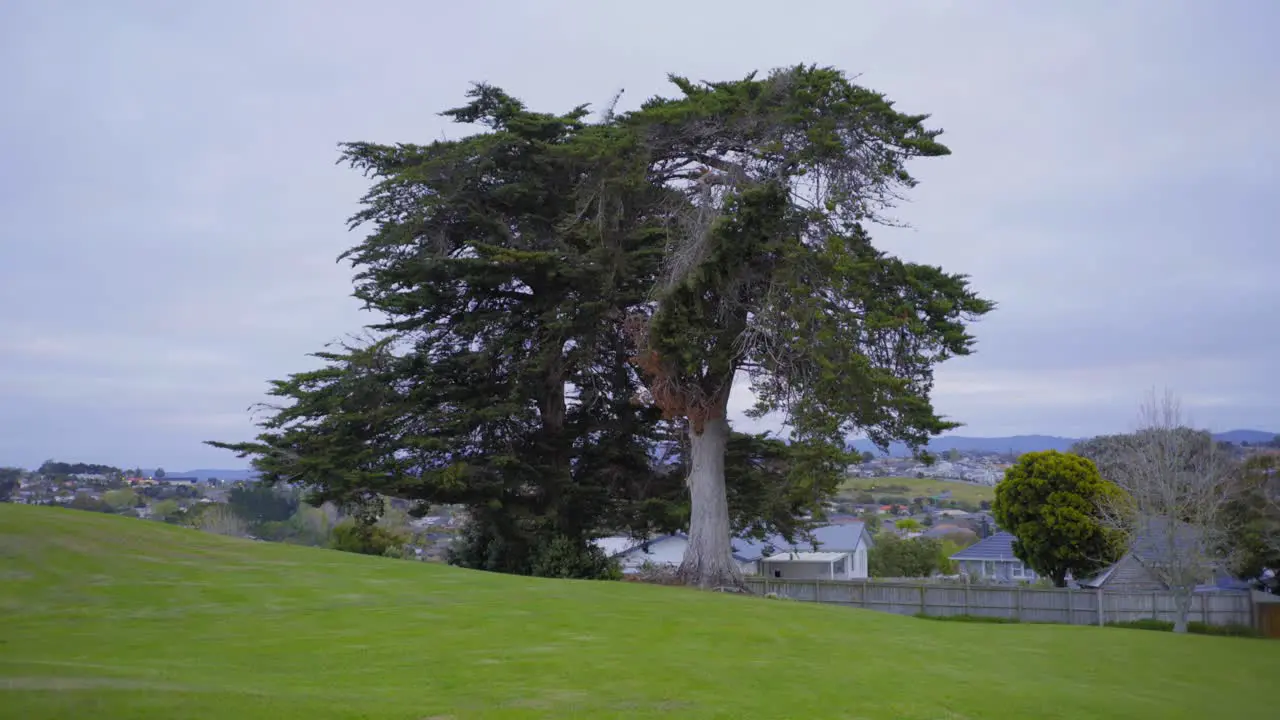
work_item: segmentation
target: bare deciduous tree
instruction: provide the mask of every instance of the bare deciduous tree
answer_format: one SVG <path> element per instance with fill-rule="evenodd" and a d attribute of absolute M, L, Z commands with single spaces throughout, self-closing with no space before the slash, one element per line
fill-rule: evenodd
<path fill-rule="evenodd" d="M 1139 429 L 1133 434 L 1101 438 L 1078 450 L 1095 461 L 1104 476 L 1126 490 L 1127 496 L 1103 503 L 1102 511 L 1103 523 L 1130 534 L 1131 550 L 1158 580 L 1176 594 L 1175 632 L 1185 632 L 1195 586 L 1212 581 L 1215 573 L 1226 565 L 1227 508 L 1232 497 L 1234 462 L 1216 443 L 1209 432 L 1195 430 L 1186 424 L 1178 399 L 1167 390 L 1163 394 L 1151 393 L 1141 408 Z"/>

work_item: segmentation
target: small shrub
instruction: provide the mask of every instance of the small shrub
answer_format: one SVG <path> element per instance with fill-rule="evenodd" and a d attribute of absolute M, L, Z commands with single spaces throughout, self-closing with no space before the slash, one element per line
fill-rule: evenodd
<path fill-rule="evenodd" d="M 962 622 L 984 624 L 1017 624 L 1021 622 L 1018 619 L 1005 617 L 991 616 L 985 616 L 961 614 L 955 615 L 931 615 L 923 613 L 917 613 L 914 617 L 941 621 Z"/>
<path fill-rule="evenodd" d="M 1247 625 L 1234 624 L 1222 625 L 1214 625 L 1196 621 L 1188 623 L 1188 633 L 1215 636 L 1238 637 L 1249 637 L 1256 638 L 1261 636 L 1257 630 Z M 1145 618 L 1140 620 L 1121 622 L 1109 622 L 1106 626 L 1120 628 L 1172 632 L 1174 623 L 1170 621 L 1159 620 L 1151 618 Z"/>
<path fill-rule="evenodd" d="M 376 525 L 366 525 L 349 520 L 341 523 L 334 528 L 333 533 L 332 548 L 337 550 L 362 554 L 385 556 L 389 549 L 397 549 L 405 544 L 406 538 Z"/>
<path fill-rule="evenodd" d="M 1140 620 L 1120 622 L 1108 622 L 1106 626 L 1128 629 L 1135 629 L 1161 631 L 1172 631 L 1173 627 L 1173 623 L 1169 621 L 1164 621 L 1151 618 L 1140 619 Z"/>
<path fill-rule="evenodd" d="M 1261 634 L 1257 629 L 1247 625 L 1238 624 L 1214 625 L 1198 622 L 1189 622 L 1188 631 L 1192 633 L 1219 636 L 1261 638 Z"/>
<path fill-rule="evenodd" d="M 536 576 L 573 579 L 621 580 L 622 574 L 620 566 L 593 544 L 582 545 L 562 536 L 555 536 L 548 542 L 535 549 L 531 564 L 532 574 Z"/>

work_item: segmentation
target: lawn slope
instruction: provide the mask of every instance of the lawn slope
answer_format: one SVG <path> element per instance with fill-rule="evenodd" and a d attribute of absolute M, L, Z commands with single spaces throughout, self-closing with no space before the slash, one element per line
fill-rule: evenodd
<path fill-rule="evenodd" d="M 855 478 L 845 481 L 841 487 L 841 495 L 847 498 L 852 497 L 862 492 L 868 492 L 878 499 L 890 495 L 910 498 L 919 497 L 930 497 L 949 491 L 952 499 L 977 504 L 984 500 L 989 502 L 994 500 L 995 490 L 994 486 L 980 485 L 958 481 L 941 480 L 928 478 L 878 477 L 874 478 Z M 906 492 L 885 490 L 894 486 L 900 486 L 908 488 Z"/>
<path fill-rule="evenodd" d="M 55 509 L 0 504 L 0 716 L 7 718 L 419 719 L 612 717 L 993 719 L 1247 717 L 1270 712 L 1269 683 L 1280 676 L 1280 643 L 1099 628 L 942 623 L 864 611 L 619 583 L 550 581 L 471 572 L 446 567 L 217 537 L 152 522 Z"/>

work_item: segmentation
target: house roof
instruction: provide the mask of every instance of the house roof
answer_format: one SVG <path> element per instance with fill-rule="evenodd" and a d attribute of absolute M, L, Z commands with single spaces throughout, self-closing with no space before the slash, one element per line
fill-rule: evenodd
<path fill-rule="evenodd" d="M 1014 535 L 1004 531 L 998 532 L 983 540 L 950 556 L 951 560 L 972 560 L 1003 561 L 1010 562 L 1018 560 L 1013 550 L 1013 544 L 1016 539 Z"/>
<path fill-rule="evenodd" d="M 628 536 L 612 536 L 593 539 L 593 543 L 603 551 L 609 557 L 616 557 L 643 546 L 650 546 L 673 539 L 687 539 L 687 534 L 679 532 L 671 534 L 655 536 L 648 538 L 635 538 Z M 744 541 L 734 538 L 731 543 L 734 558 L 740 562 L 749 562 L 759 559 L 760 553 L 753 554 L 750 550 L 745 552 L 739 547 Z"/>
<path fill-rule="evenodd" d="M 872 543 L 862 521 L 843 521 L 838 524 L 826 525 L 811 530 L 818 551 L 841 551 L 850 552 L 856 550 L 860 542 L 865 542 L 869 548 Z M 752 562 L 783 551 L 798 552 L 810 552 L 815 550 L 813 544 L 799 537 L 793 544 L 780 535 L 774 535 L 761 540 L 750 538 L 732 538 L 731 545 L 734 558 L 741 562 Z M 611 558 L 630 551 L 647 543 L 651 545 L 673 538 L 688 539 L 684 532 L 643 539 L 622 536 L 598 538 L 593 542 Z"/>
<path fill-rule="evenodd" d="M 929 538 L 944 538 L 951 535 L 977 535 L 974 531 L 968 527 L 951 524 L 945 524 L 943 525 L 936 525 L 923 533 L 923 536 Z"/>
<path fill-rule="evenodd" d="M 840 561 L 848 557 L 849 552 L 785 552 L 766 557 L 763 561 L 771 563 L 790 562 L 812 563 L 816 562 L 829 563 Z"/>
<path fill-rule="evenodd" d="M 1130 548 L 1130 552 L 1143 563 L 1159 562 L 1173 553 L 1194 552 L 1197 545 L 1204 541 L 1191 526 L 1184 523 L 1172 527 L 1169 520 L 1160 517 L 1144 518 L 1138 522 Z"/>
<path fill-rule="evenodd" d="M 592 542 L 598 547 L 609 557 L 613 557 L 622 553 L 644 542 L 627 536 L 611 536 L 609 537 L 597 538 Z"/>
<path fill-rule="evenodd" d="M 735 554 L 740 560 L 756 560 L 783 551 L 799 552 L 826 551 L 839 551 L 850 552 L 856 550 L 861 542 L 866 542 L 870 548 L 870 537 L 862 521 L 850 521 L 817 527 L 811 531 L 814 543 L 799 537 L 794 543 L 788 541 L 780 535 L 771 536 L 763 540 L 736 538 L 732 541 Z"/>
<path fill-rule="evenodd" d="M 1172 553 L 1194 552 L 1195 546 L 1204 541 L 1191 526 L 1183 523 L 1173 527 L 1168 519 L 1160 517 L 1141 518 L 1137 523 L 1128 551 L 1120 560 L 1091 577 L 1080 579 L 1079 584 L 1086 587 L 1099 587 L 1104 585 L 1124 559 L 1131 556 L 1143 565 L 1158 564 Z M 1215 587 L 1230 589 L 1229 585 L 1222 585 L 1230 579 L 1222 578 Z"/>

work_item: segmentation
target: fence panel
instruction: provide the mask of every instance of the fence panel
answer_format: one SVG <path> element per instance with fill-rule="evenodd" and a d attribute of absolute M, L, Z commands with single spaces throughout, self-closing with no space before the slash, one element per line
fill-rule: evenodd
<path fill-rule="evenodd" d="M 836 581 L 791 580 L 751 577 L 745 581 L 751 591 L 800 601 L 828 603 L 906 615 L 925 614 L 933 616 L 968 615 L 1014 619 L 1019 621 L 1087 625 L 1152 619 L 1173 621 L 1176 609 L 1176 597 L 1170 592 L 1103 592 L 1091 590 L 928 582 L 912 583 L 895 580 Z M 1252 620 L 1251 600 L 1247 592 L 1200 593 L 1193 597 L 1189 620 L 1217 625 L 1250 624 Z"/>

